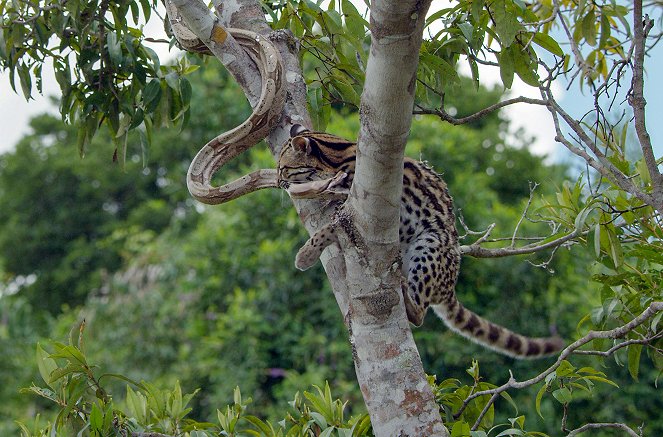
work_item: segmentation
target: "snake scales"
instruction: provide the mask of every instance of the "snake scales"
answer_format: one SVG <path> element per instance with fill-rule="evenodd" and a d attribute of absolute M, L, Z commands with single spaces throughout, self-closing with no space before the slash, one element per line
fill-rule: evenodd
<path fill-rule="evenodd" d="M 256 170 L 234 181 L 217 187 L 212 185 L 211 180 L 215 172 L 230 160 L 256 144 L 267 136 L 270 130 L 279 121 L 285 100 L 284 70 L 279 52 L 266 37 L 245 29 L 226 29 L 244 49 L 257 66 L 261 76 L 261 95 L 250 116 L 241 125 L 210 140 L 195 156 L 189 168 L 187 176 L 187 187 L 192 196 L 201 202 L 208 204 L 221 204 L 262 188 L 277 187 L 275 170 L 271 169 Z"/>

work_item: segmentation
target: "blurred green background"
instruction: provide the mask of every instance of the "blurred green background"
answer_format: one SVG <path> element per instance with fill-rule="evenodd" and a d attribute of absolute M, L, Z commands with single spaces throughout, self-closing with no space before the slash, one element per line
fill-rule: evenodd
<path fill-rule="evenodd" d="M 37 342 L 48 345 L 48 338 L 63 341 L 74 324 L 86 320 L 86 351 L 90 360 L 108 371 L 170 387 L 179 379 L 185 393 L 201 388 L 193 403 L 193 418 L 210 421 L 217 409 L 231 402 L 235 385 L 253 399 L 252 413 L 264 418 L 281 418 L 295 392 L 329 381 L 335 396 L 350 400 L 350 411 L 363 411 L 363 402 L 357 386 L 347 332 L 321 266 L 302 273 L 293 268 L 294 254 L 307 237 L 286 194 L 277 190 L 261 191 L 219 207 L 205 207 L 193 201 L 186 190 L 185 175 L 191 158 L 209 138 L 242 122 L 249 112 L 242 93 L 220 69 L 206 65 L 190 76 L 194 91 L 190 124 L 183 130 L 158 130 L 149 149 L 143 148 L 137 136 L 131 141 L 125 169 L 113 161 L 112 140 L 99 134 L 84 159 L 78 158 L 75 130 L 48 114 L 34 118 L 31 132 L 0 160 L 0 435 L 16 435 L 16 420 L 27 420 L 39 412 L 48 415 L 48 403 L 18 390 L 40 381 L 34 356 Z M 473 124 L 455 127 L 427 118 L 415 119 L 407 153 L 432 165 L 447 181 L 457 209 L 470 229 L 482 230 L 495 221 L 497 235 L 509 237 L 530 196 L 530 183 L 538 182 L 534 210 L 540 195 L 552 195 L 563 182 L 578 177 L 562 164 L 551 164 L 527 151 L 528 137 L 508 135 L 508 122 L 495 112 Z M 588 280 L 593 261 L 584 248 L 560 249 L 546 269 L 532 265 L 548 260 L 549 254 L 493 260 L 464 258 L 457 293 L 463 304 L 484 316 L 527 335 L 547 335 L 552 325 L 568 340 L 575 338 L 577 322 L 599 303 L 596 284 Z M 509 369 L 521 379 L 539 373 L 546 361 L 516 361 L 487 350 L 449 332 L 432 314 L 414 333 L 427 372 L 441 379 L 456 378 L 470 385 L 466 370 L 476 358 L 485 379 L 498 384 L 507 380 Z M 605 421 L 646 422 L 647 435 L 663 435 L 663 398 L 654 385 L 656 372 L 643 363 L 639 383 L 633 384 L 627 370 L 610 359 L 601 364 L 590 358 L 621 386 L 621 392 L 606 402 L 607 387 L 598 387 L 593 394 L 574 401 L 568 422 Z M 531 428 L 558 435 L 560 409 L 549 396 L 542 403 L 543 421 L 534 410 L 535 389 L 513 393 L 519 412 L 500 399 L 497 405 L 500 418 L 526 414 Z M 500 90 L 474 89 L 469 80 L 446 100 L 462 117 L 499 100 Z M 274 167 L 273 159 L 264 147 L 259 146 L 224 170 L 224 179 L 257 167 Z M 350 138 L 357 136 L 358 113 L 336 110 L 327 131 Z M 546 234 L 546 225 L 524 221 L 523 234 Z"/>

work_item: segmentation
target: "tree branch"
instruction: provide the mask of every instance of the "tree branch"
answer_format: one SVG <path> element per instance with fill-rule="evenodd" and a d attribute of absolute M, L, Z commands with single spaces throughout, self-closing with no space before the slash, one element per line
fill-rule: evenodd
<path fill-rule="evenodd" d="M 653 302 L 638 316 L 629 322 L 621 326 L 611 330 L 601 331 L 592 331 L 563 349 L 555 363 L 538 375 L 525 381 L 518 381 L 511 375 L 506 383 L 493 389 L 476 392 L 466 398 L 460 408 L 454 415 L 455 418 L 459 417 L 472 400 L 481 396 L 490 395 L 493 402 L 497 398 L 493 395 L 499 394 L 510 389 L 520 389 L 528 387 L 541 381 L 548 375 L 555 371 L 567 357 L 574 353 L 578 349 L 597 338 L 612 339 L 621 338 L 658 313 L 663 310 L 663 301 Z"/>
<path fill-rule="evenodd" d="M 655 202 L 654 207 L 658 210 L 663 212 L 663 176 L 659 170 L 653 150 L 650 136 L 646 128 L 645 113 L 646 101 L 644 95 L 644 73 L 645 41 L 648 33 L 654 23 L 647 15 L 643 19 L 642 0 L 635 0 L 633 12 L 634 44 L 633 69 L 633 75 L 630 95 L 628 100 L 634 111 L 634 124 L 643 154 L 644 160 L 652 181 L 652 195 Z"/>
<path fill-rule="evenodd" d="M 567 435 L 567 437 L 573 437 L 586 431 L 590 429 L 613 428 L 621 430 L 625 432 L 630 436 L 635 437 L 640 437 L 643 435 L 637 433 L 631 428 L 624 424 L 620 423 L 589 423 L 582 426 L 571 431 Z"/>
<path fill-rule="evenodd" d="M 519 97 L 508 99 L 489 106 L 473 114 L 460 118 L 456 118 L 447 113 L 443 108 L 437 109 L 427 109 L 417 104 L 416 107 L 420 109 L 413 110 L 413 114 L 432 115 L 436 115 L 441 119 L 448 122 L 453 125 L 459 125 L 473 122 L 487 115 L 488 114 L 506 106 L 518 103 L 524 103 L 547 106 L 548 104 L 547 100 L 529 98 L 520 95 Z"/>
<path fill-rule="evenodd" d="M 580 157 L 591 167 L 595 169 L 602 176 L 608 179 L 617 186 L 628 193 L 636 197 L 645 203 L 657 209 L 657 203 L 652 196 L 644 192 L 634 184 L 632 180 L 611 163 L 582 128 L 578 122 L 559 106 L 549 89 L 542 87 L 540 89 L 543 96 L 548 99 L 549 103 L 548 108 L 552 115 L 556 133 L 555 141 L 562 143 L 568 150 Z M 596 158 L 593 157 L 581 148 L 576 146 L 569 141 L 562 132 L 558 115 L 560 116 L 578 137 L 579 141 L 584 145 L 590 149 Z"/>
<path fill-rule="evenodd" d="M 623 348 L 633 344 L 637 344 L 644 345 L 649 344 L 653 341 L 663 337 L 663 331 L 655 335 L 641 339 L 634 339 L 625 341 L 617 344 L 606 351 L 588 350 L 577 350 L 573 352 L 576 355 L 593 355 L 598 356 L 607 357 L 611 355 L 616 351 Z"/>
<path fill-rule="evenodd" d="M 426 377 L 405 313 L 401 285 L 400 252 L 398 232 L 403 165 L 403 154 L 411 123 L 418 59 L 426 13 L 431 0 L 377 0 L 372 2 L 370 16 L 372 39 L 360 107 L 360 127 L 356 168 L 350 195 L 339 220 L 339 226 L 344 231 L 338 236 L 345 260 L 350 294 L 350 306 L 345 319 L 351 334 L 357 377 L 377 436 L 413 435 L 448 436 Z"/>
<path fill-rule="evenodd" d="M 480 246 L 485 240 L 478 240 L 470 245 L 464 245 L 460 246 L 460 250 L 461 254 L 471 256 L 478 258 L 495 258 L 535 253 L 541 251 L 557 247 L 584 234 L 582 230 L 577 229 L 568 234 L 543 244 L 539 244 L 535 243 L 526 245 L 521 247 L 485 248 Z"/>

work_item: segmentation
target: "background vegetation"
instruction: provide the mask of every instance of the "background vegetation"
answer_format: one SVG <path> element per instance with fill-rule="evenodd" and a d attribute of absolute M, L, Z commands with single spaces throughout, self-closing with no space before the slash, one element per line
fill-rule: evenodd
<path fill-rule="evenodd" d="M 202 207 L 190 200 L 183 180 L 190 158 L 206 139 L 243 121 L 249 109 L 235 106 L 244 96 L 218 68 L 206 64 L 192 75 L 191 117 L 186 130 L 157 130 L 148 150 L 137 137 L 130 137 L 125 169 L 113 161 L 103 133 L 94 138 L 90 153 L 80 160 L 76 146 L 76 130 L 45 114 L 32 120 L 32 133 L 21 140 L 13 151 L 0 156 L 0 351 L 0 435 L 17 435 L 16 420 L 31 424 L 36 414 L 53 421 L 54 404 L 19 389 L 42 383 L 35 355 L 37 344 L 53 352 L 52 339 L 66 343 L 70 330 L 85 319 L 84 351 L 88 361 L 101 369 L 167 389 L 180 385 L 186 394 L 201 389 L 192 399 L 190 417 L 200 421 L 216 421 L 217 411 L 232 403 L 235 386 L 252 398 L 251 413 L 264 419 L 281 420 L 296 393 L 329 383 L 334 394 L 349 401 L 349 414 L 362 413 L 362 399 L 356 384 L 347 334 L 321 267 L 302 273 L 292 268 L 295 252 L 306 236 L 286 195 L 275 190 L 256 193 L 220 207 Z M 415 121 L 407 154 L 428 161 L 447 180 L 458 211 L 470 229 L 483 229 L 494 221 L 500 234 L 507 236 L 528 202 L 532 183 L 542 183 L 534 194 L 535 212 L 546 203 L 539 198 L 573 186 L 578 175 L 529 153 L 522 135 L 506 145 L 508 123 L 497 112 L 473 124 L 455 127 L 428 120 Z M 576 245 L 558 251 L 546 268 L 535 267 L 549 256 L 492 260 L 464 259 L 458 294 L 462 302 L 483 315 L 529 335 L 546 335 L 552 325 L 569 341 L 586 329 L 576 323 L 598 306 L 599 283 L 589 280 L 588 272 L 599 272 L 592 248 Z M 584 361 L 602 369 L 622 390 L 607 403 L 609 385 L 599 384 L 592 393 L 574 395 L 567 421 L 605 420 L 643 423 L 648 435 L 663 435 L 662 398 L 654 385 L 658 374 L 647 359 L 635 371 L 640 383 L 633 385 L 623 354 L 601 361 L 587 357 Z M 509 359 L 470 343 L 446 330 L 432 315 L 415 334 L 425 369 L 440 381 L 455 378 L 468 385 L 473 385 L 472 360 L 480 362 L 482 381 L 505 381 L 508 368 L 520 375 L 535 374 L 534 363 Z M 552 395 L 543 397 L 540 417 L 535 410 L 536 390 L 513 394 L 518 412 L 505 399 L 497 403 L 496 424 L 524 414 L 529 428 L 557 435 L 561 410 Z M 500 91 L 461 85 L 447 100 L 463 116 L 499 100 Z M 334 111 L 327 130 L 351 138 L 357 134 L 358 114 L 346 111 Z M 105 386 L 120 403 L 126 392 L 124 380 L 114 379 Z M 270 155 L 256 147 L 249 158 L 256 165 L 273 166 Z M 537 232 L 545 224 L 524 222 L 525 231 Z M 247 161 L 237 160 L 236 169 L 240 173 Z"/>

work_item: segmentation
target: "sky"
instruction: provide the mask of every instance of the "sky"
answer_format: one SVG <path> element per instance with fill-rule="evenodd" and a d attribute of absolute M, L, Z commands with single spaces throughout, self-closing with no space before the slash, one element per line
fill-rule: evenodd
<path fill-rule="evenodd" d="M 31 117 L 44 112 L 57 113 L 57 107 L 52 104 L 50 96 L 57 96 L 60 91 L 54 77 L 45 74 L 43 80 L 44 95 L 36 95 L 28 103 L 24 98 L 17 83 L 18 94 L 14 93 L 9 84 L 9 78 L 7 72 L 0 72 L 0 139 L 0 153 L 11 150 L 20 138 L 30 132 L 29 121 Z M 526 135 L 535 137 L 534 142 L 528 146 L 533 152 L 541 155 L 546 154 L 552 162 L 569 156 L 562 147 L 554 142 L 555 131 L 549 113 L 544 107 L 524 104 L 508 106 L 503 112 L 511 121 L 511 130 L 523 129 Z M 647 108 L 648 125 L 657 156 L 663 155 L 663 123 L 657 122 L 663 112 L 663 86 L 658 78 L 663 77 L 663 47 L 660 43 L 651 58 L 647 60 L 647 69 L 645 95 L 648 103 Z M 588 93 L 582 94 L 576 81 L 568 91 L 564 83 L 555 84 L 554 90 L 559 102 L 569 113 L 578 118 L 592 108 L 592 99 Z M 522 95 L 527 97 L 540 98 L 537 90 L 516 79 L 510 92 L 511 97 Z M 488 86 L 502 84 L 497 69 L 481 69 L 480 74 L 481 83 Z M 163 26 L 156 20 L 150 20 L 145 33 L 155 38 L 163 37 Z M 154 47 L 161 57 L 172 57 L 161 44 Z M 44 68 L 45 73 L 51 69 Z"/>

